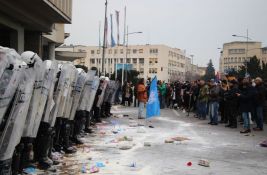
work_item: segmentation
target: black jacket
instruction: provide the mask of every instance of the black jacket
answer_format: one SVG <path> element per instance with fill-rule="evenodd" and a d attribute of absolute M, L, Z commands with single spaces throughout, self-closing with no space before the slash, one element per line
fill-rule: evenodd
<path fill-rule="evenodd" d="M 239 98 L 240 108 L 240 112 L 252 112 L 253 110 L 254 96 L 255 98 L 256 92 L 256 88 L 251 86 L 247 86 L 249 87 L 244 87 L 241 92 L 241 94 Z"/>
<path fill-rule="evenodd" d="M 256 106 L 264 106 L 265 100 L 266 90 L 264 86 L 263 85 L 260 85 L 256 86 L 256 93 L 255 98 Z"/>

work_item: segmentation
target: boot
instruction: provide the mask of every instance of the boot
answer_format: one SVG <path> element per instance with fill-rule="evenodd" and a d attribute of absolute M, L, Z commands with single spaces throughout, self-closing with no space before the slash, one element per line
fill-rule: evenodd
<path fill-rule="evenodd" d="M 63 138 L 62 142 L 63 150 L 66 154 L 72 154 L 77 152 L 77 150 L 73 147 L 71 147 L 70 142 L 70 138 L 71 130 L 69 122 L 67 119 L 64 119 L 63 121 L 62 134 L 62 140 Z"/>
<path fill-rule="evenodd" d="M 33 138 L 25 137 L 21 138 L 21 140 L 22 144 L 23 142 L 24 148 L 21 153 L 21 157 L 20 164 L 21 166 L 20 171 L 24 171 L 22 170 L 28 167 L 34 167 L 33 165 L 34 161 L 34 157 L 33 142 Z"/>
<path fill-rule="evenodd" d="M 24 148 L 24 144 L 22 143 L 20 143 L 16 148 L 13 155 L 12 162 L 12 175 L 16 175 L 21 173 L 22 171 L 20 161 L 21 163 L 21 153 Z"/>
<path fill-rule="evenodd" d="M 12 159 L 10 159 L 6 160 L 0 161 L 0 175 L 11 175 L 12 173 L 11 174 L 12 170 L 11 172 L 12 163 Z"/>
<path fill-rule="evenodd" d="M 72 121 L 70 121 L 71 129 L 71 141 L 75 144 L 79 145 L 84 144 L 78 137 L 79 127 L 77 122 L 76 124 L 74 120 Z"/>
<path fill-rule="evenodd" d="M 39 164 L 42 169 L 46 169 L 50 168 L 53 164 L 53 161 L 48 157 L 50 145 L 51 145 L 52 135 L 52 129 L 48 123 L 42 122 L 41 122 L 38 133 L 37 137 L 36 148 L 36 159 L 38 160 Z"/>
<path fill-rule="evenodd" d="M 60 152 L 62 149 L 62 136 L 61 138 L 62 132 L 61 134 L 62 129 L 61 129 L 63 126 L 63 118 L 59 117 L 57 117 L 56 120 L 55 126 L 54 128 L 55 132 L 55 136 L 52 138 L 54 138 L 53 143 L 53 148 L 56 150 L 54 151 Z"/>

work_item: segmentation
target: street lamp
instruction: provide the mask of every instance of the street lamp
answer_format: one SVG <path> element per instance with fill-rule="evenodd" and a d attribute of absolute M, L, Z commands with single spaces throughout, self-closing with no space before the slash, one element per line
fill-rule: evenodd
<path fill-rule="evenodd" d="M 236 37 L 245 38 L 246 40 L 246 68 L 245 66 L 246 70 L 246 77 L 248 75 L 248 71 L 247 68 L 248 70 L 247 66 L 248 56 L 247 58 L 248 50 L 248 40 L 252 40 L 253 39 L 249 38 L 248 33 L 248 28 L 247 31 L 247 35 L 246 36 L 238 35 L 235 34 L 231 36 Z"/>
<path fill-rule="evenodd" d="M 144 33 L 140 31 L 136 32 L 133 32 L 129 33 L 128 30 L 128 25 L 127 27 L 127 33 L 125 35 L 127 39 L 127 42 L 125 44 L 126 49 L 126 53 L 125 57 L 126 65 L 127 66 L 127 62 L 128 52 L 128 36 L 131 35 L 137 34 L 141 34 Z M 123 61 L 122 70 L 122 84 L 123 86 L 124 78 L 124 63 Z M 126 78 L 125 78 L 127 82 L 127 68 L 126 66 L 126 75 L 125 76 Z"/>
<path fill-rule="evenodd" d="M 104 32 L 103 45 L 102 50 L 103 48 L 102 57 L 102 74 L 104 74 L 105 70 L 104 72 L 105 57 L 106 42 L 107 32 L 106 33 L 107 27 L 107 8 L 108 4 L 107 0 L 105 2 L 105 15 L 104 22 L 105 20 L 104 25 Z"/>

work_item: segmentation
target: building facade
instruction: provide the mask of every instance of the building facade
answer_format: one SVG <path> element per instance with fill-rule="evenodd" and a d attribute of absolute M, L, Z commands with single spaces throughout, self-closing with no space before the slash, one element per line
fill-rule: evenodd
<path fill-rule="evenodd" d="M 63 43 L 66 36 L 64 30 L 64 24 L 71 23 L 72 15 L 72 0 L 22 0 L 10 1 L 6 0 L 4 1 L 0 1 L 0 45 L 5 47 L 14 48 L 19 54 L 26 50 L 30 50 L 37 53 L 41 57 L 45 59 L 54 59 L 55 55 L 55 48 Z"/>
<path fill-rule="evenodd" d="M 118 70 L 120 65 L 131 65 L 132 69 L 137 71 L 140 73 L 139 76 L 144 78 L 153 77 L 156 75 L 159 80 L 164 80 L 165 82 L 169 82 L 177 80 L 185 81 L 185 55 L 184 51 L 176 48 L 172 48 L 165 45 L 129 45 L 127 48 L 123 46 L 118 46 L 106 49 L 104 71 L 107 74 L 111 74 L 115 72 L 117 67 Z M 74 62 L 75 64 L 84 65 L 89 68 L 95 67 L 101 71 L 102 67 L 102 48 L 95 46 L 62 46 L 56 50 L 59 51 L 64 51 L 69 50 L 80 51 L 84 51 L 87 53 L 85 58 L 77 59 Z"/>
<path fill-rule="evenodd" d="M 239 41 L 234 41 L 236 42 L 225 43 L 221 52 L 220 59 L 220 66 L 219 64 L 220 73 L 224 74 L 228 72 L 229 70 L 233 69 L 238 70 L 242 66 L 254 56 L 256 56 L 260 61 L 260 62 L 264 61 L 263 62 L 267 63 L 267 50 L 266 48 L 262 48 L 262 43 L 260 42 L 250 42 L 252 41 L 247 42 Z"/>

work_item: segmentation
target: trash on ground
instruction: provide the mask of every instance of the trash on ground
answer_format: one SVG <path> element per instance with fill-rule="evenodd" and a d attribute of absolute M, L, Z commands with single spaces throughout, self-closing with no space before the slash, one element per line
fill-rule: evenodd
<path fill-rule="evenodd" d="M 176 141 L 180 141 L 191 140 L 185 137 L 182 137 L 178 136 L 176 137 L 171 138 L 172 140 Z"/>
<path fill-rule="evenodd" d="M 138 126 L 146 126 L 144 124 L 140 123 L 138 123 Z"/>
<path fill-rule="evenodd" d="M 99 172 L 99 168 L 95 166 L 94 166 L 90 168 L 90 173 L 98 173 Z"/>
<path fill-rule="evenodd" d="M 149 147 L 151 146 L 151 143 L 149 142 L 144 142 L 144 146 Z"/>
<path fill-rule="evenodd" d="M 119 146 L 119 149 L 124 150 L 128 150 L 132 148 L 132 146 L 130 145 L 123 145 Z"/>
<path fill-rule="evenodd" d="M 138 123 L 130 123 L 129 126 L 132 127 L 137 127 L 138 125 Z"/>
<path fill-rule="evenodd" d="M 174 143 L 174 140 L 170 139 L 166 139 L 165 142 L 166 143 Z"/>
<path fill-rule="evenodd" d="M 210 167 L 210 165 L 209 161 L 204 159 L 200 159 L 198 163 L 198 165 L 206 167 Z"/>
<path fill-rule="evenodd" d="M 145 129 L 141 127 L 137 129 L 137 133 L 146 133 Z"/>
<path fill-rule="evenodd" d="M 86 165 L 83 165 L 81 169 L 81 173 L 87 173 Z"/>
<path fill-rule="evenodd" d="M 133 163 L 128 166 L 134 168 L 136 167 L 136 162 L 133 162 Z"/>
<path fill-rule="evenodd" d="M 31 175 L 36 174 L 36 169 L 32 167 L 28 167 L 30 168 L 25 168 L 23 171 L 23 173 L 30 174 Z"/>
<path fill-rule="evenodd" d="M 188 162 L 187 165 L 188 166 L 192 166 L 192 162 Z"/>
<path fill-rule="evenodd" d="M 100 168 L 105 167 L 104 163 L 100 162 L 96 162 L 96 167 Z"/>
<path fill-rule="evenodd" d="M 265 147 L 267 147 L 267 140 L 263 141 L 261 144 L 260 142 L 260 146 Z"/>
<path fill-rule="evenodd" d="M 123 118 L 123 115 L 121 114 L 117 115 L 114 115 L 115 118 Z"/>
<path fill-rule="evenodd" d="M 121 137 L 117 139 L 119 142 L 124 141 L 133 141 L 133 138 L 131 137 L 130 137 L 125 136 Z"/>
<path fill-rule="evenodd" d="M 124 113 L 123 117 L 129 117 L 129 115 L 125 114 Z"/>
<path fill-rule="evenodd" d="M 150 125 L 149 124 L 149 128 L 154 128 L 154 126 Z"/>

